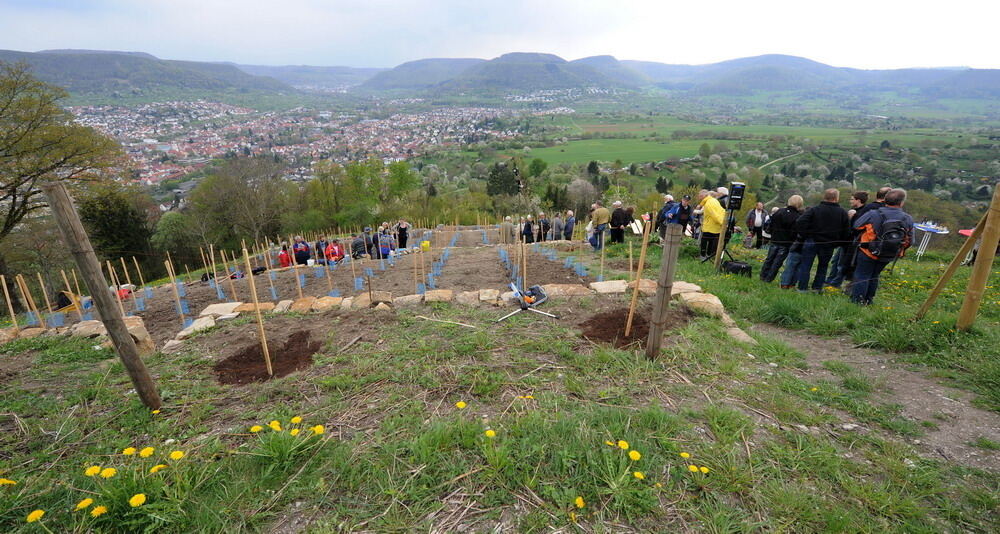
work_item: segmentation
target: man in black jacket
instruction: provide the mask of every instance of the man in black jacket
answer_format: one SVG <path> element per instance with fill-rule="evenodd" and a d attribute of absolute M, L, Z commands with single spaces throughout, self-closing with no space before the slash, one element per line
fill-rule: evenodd
<path fill-rule="evenodd" d="M 837 249 L 831 263 L 833 269 L 826 282 L 828 286 L 839 288 L 845 279 L 851 280 L 855 264 L 854 259 L 856 255 L 857 247 L 858 233 L 854 233 L 852 241 Z M 867 201 L 869 197 L 867 191 L 855 191 L 850 199 L 851 208 L 854 212 L 850 219 L 850 223 L 853 228 L 853 223 L 859 217 L 871 209 Z"/>
<path fill-rule="evenodd" d="M 629 222 L 629 218 L 626 212 L 622 207 L 621 201 L 617 201 L 613 203 L 614 210 L 611 215 L 610 224 L 610 243 L 624 243 L 624 237 L 625 227 Z"/>
<path fill-rule="evenodd" d="M 551 228 L 551 224 L 549 220 L 544 212 L 539 214 L 539 216 L 536 242 L 543 242 L 547 240 L 548 234 Z"/>
<path fill-rule="evenodd" d="M 760 275 L 761 280 L 768 283 L 773 281 L 789 253 L 790 248 L 795 239 L 795 224 L 801 214 L 803 203 L 802 196 L 794 195 L 789 198 L 786 207 L 781 209 L 772 215 L 770 219 L 770 228 L 771 238 L 768 253 L 761 270 Z"/>
<path fill-rule="evenodd" d="M 667 221 L 667 215 L 676 204 L 672 195 L 667 194 L 663 196 L 664 203 L 660 210 L 658 211 L 654 226 L 653 231 L 660 233 L 661 239 L 665 237 L 665 233 Z"/>
<path fill-rule="evenodd" d="M 839 204 L 839 191 L 835 189 L 827 189 L 824 193 L 822 202 L 807 211 L 796 222 L 796 229 L 803 239 L 804 244 L 798 272 L 798 289 L 803 292 L 809 290 L 809 276 L 813 261 L 817 259 L 817 271 L 811 287 L 815 291 L 821 291 L 826 280 L 827 269 L 835 247 L 842 246 L 849 241 L 849 218 L 846 211 Z"/>

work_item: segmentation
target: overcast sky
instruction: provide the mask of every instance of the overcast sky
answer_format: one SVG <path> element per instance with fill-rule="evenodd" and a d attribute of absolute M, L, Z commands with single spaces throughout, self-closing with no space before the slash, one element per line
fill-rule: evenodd
<path fill-rule="evenodd" d="M 1000 67 L 995 25 L 1000 14 L 1000 3 L 993 0 L 950 0 L 946 2 L 847 0 L 672 1 L 666 0 L 37 0 L 0 0 L 0 49 L 31 51 L 55 48 L 75 48 L 144 51 L 163 58 L 279 65 L 294 64 L 390 67 L 406 61 L 430 57 L 494 57 L 510 51 L 551 52 L 569 60 L 604 53 L 624 59 L 696 64 L 769 53 L 803 56 L 840 67 L 877 68 L 944 66 Z"/>

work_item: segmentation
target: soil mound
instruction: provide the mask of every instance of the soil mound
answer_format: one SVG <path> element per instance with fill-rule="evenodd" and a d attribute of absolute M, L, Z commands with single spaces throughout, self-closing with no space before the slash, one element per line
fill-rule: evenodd
<path fill-rule="evenodd" d="M 238 385 L 269 380 L 269 378 L 260 343 L 255 343 L 216 364 L 213 369 L 220 384 Z M 283 377 L 295 371 L 311 366 L 313 362 L 313 356 L 321 347 L 322 343 L 318 341 L 311 341 L 309 331 L 296 331 L 289 336 L 283 347 L 279 348 L 276 344 L 270 344 L 269 348 L 274 378 Z"/>
<path fill-rule="evenodd" d="M 632 326 L 629 336 L 625 337 L 625 330 L 628 314 L 628 308 L 619 308 L 594 315 L 580 324 L 583 337 L 595 342 L 602 342 L 609 343 L 618 348 L 623 348 L 635 344 L 644 346 L 649 333 L 648 310 L 637 309 L 634 315 Z M 686 310 L 679 308 L 669 310 L 665 331 L 673 330 L 686 324 L 690 319 L 690 315 Z"/>

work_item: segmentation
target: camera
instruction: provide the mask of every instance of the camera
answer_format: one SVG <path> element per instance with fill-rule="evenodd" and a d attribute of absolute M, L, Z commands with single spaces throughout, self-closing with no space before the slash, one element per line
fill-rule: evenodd
<path fill-rule="evenodd" d="M 731 182 L 729 189 L 729 194 L 727 206 L 728 209 L 734 211 L 740 211 L 745 194 L 746 184 L 741 182 Z"/>

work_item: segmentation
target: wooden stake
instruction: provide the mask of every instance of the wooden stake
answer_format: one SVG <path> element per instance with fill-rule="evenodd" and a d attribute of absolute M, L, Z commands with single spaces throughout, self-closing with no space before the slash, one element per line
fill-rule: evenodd
<path fill-rule="evenodd" d="M 37 277 L 42 291 L 46 306 L 50 314 L 54 312 L 46 289 L 45 284 L 40 272 L 36 272 Z"/>
<path fill-rule="evenodd" d="M 290 241 L 293 243 L 290 251 L 294 275 L 294 284 L 297 290 L 297 293 L 300 300 L 303 298 L 303 294 L 302 289 L 300 282 L 298 270 L 298 263 L 295 257 L 294 245 L 294 241 Z"/>
<path fill-rule="evenodd" d="M 35 315 L 38 319 L 40 324 L 43 329 L 47 328 L 44 317 L 39 312 L 29 288 L 21 275 L 19 273 L 16 277 L 22 296 L 29 306 L 29 308 Z"/>
<path fill-rule="evenodd" d="M 645 355 L 650 359 L 656 359 L 659 355 L 670 301 L 672 297 L 672 289 L 678 254 L 683 233 L 683 225 L 667 223 L 656 295 L 654 300 L 649 332 L 647 339 Z"/>
<path fill-rule="evenodd" d="M 629 249 L 629 279 L 631 280 L 633 276 L 633 250 L 632 241 L 630 240 L 628 241 Z"/>
<path fill-rule="evenodd" d="M 649 221 L 644 221 L 643 241 L 638 262 L 635 283 L 624 334 L 626 338 L 630 335 L 632 324 L 640 290 L 641 277 L 646 255 L 651 224 Z"/>
<path fill-rule="evenodd" d="M 269 271 L 267 278 L 269 285 L 269 287 L 273 290 L 274 288 L 273 281 L 271 278 L 271 274 Z M 278 292 L 272 292 L 276 297 L 277 293 Z"/>
<path fill-rule="evenodd" d="M 322 267 L 324 269 L 328 287 L 328 292 L 333 292 L 333 287 L 332 276 L 330 272 L 330 268 L 329 261 L 326 257 L 325 250 L 323 253 L 324 263 Z"/>
<path fill-rule="evenodd" d="M 127 284 L 131 286 L 133 285 L 132 283 L 123 257 L 120 257 L 121 262 L 125 276 Z M 138 311 L 138 307 L 136 299 L 136 293 L 135 289 L 131 289 L 131 295 L 133 304 L 134 312 L 137 313 Z"/>
<path fill-rule="evenodd" d="M 67 291 L 72 297 L 72 301 L 76 309 L 79 321 L 83 320 L 82 308 L 82 304 L 79 299 L 79 295 L 75 295 L 73 292 L 73 288 L 70 285 L 67 277 L 64 270 L 60 270 L 61 276 L 65 284 Z"/>
<path fill-rule="evenodd" d="M 232 278 L 232 274 L 229 269 L 229 264 L 227 260 L 226 254 L 224 250 L 220 250 L 220 253 L 224 268 L 227 281 L 231 292 L 231 296 L 232 302 L 238 302 L 238 299 L 234 283 Z M 234 264 L 234 269 L 236 267 Z"/>
<path fill-rule="evenodd" d="M 522 283 L 523 285 L 522 290 L 527 291 L 528 285 L 527 273 L 528 269 L 528 257 L 529 249 L 527 243 L 523 243 L 522 246 L 523 247 L 522 258 L 523 263 L 522 270 Z"/>
<path fill-rule="evenodd" d="M 980 248 L 971 272 L 967 288 L 956 324 L 956 330 L 967 330 L 974 324 L 994 261 L 995 255 L 1000 239 L 1000 187 L 996 187 L 983 227 Z"/>
<path fill-rule="evenodd" d="M 126 315 L 124 310 L 124 306 L 119 292 L 120 290 L 120 285 L 113 267 L 109 259 L 106 262 L 110 280 L 114 287 L 114 294 L 117 301 L 120 312 L 123 317 Z"/>
<path fill-rule="evenodd" d="M 602 236 L 598 237 L 601 248 L 600 267 L 599 274 L 600 280 L 604 280 L 604 273 L 605 257 L 606 243 Z"/>
<path fill-rule="evenodd" d="M 8 288 L 7 287 L 6 279 L 4 275 L 0 274 L 0 285 L 2 285 L 5 299 L 7 306 L 8 311 L 11 319 L 11 323 L 16 332 L 21 330 L 17 322 Z"/>
<path fill-rule="evenodd" d="M 138 275 L 140 283 L 143 288 L 145 287 L 145 284 L 143 276 L 138 262 L 135 256 L 132 256 L 133 262 L 137 271 L 137 275 Z"/>
<path fill-rule="evenodd" d="M 185 317 L 179 293 L 171 264 L 169 260 L 164 262 L 170 281 L 172 290 L 177 305 L 177 309 L 181 324 L 181 327 L 184 328 L 185 321 Z"/>
<path fill-rule="evenodd" d="M 418 284 L 419 284 L 417 268 L 417 260 L 416 255 L 409 255 L 411 260 L 412 270 L 414 285 L 414 290 L 415 288 L 414 294 L 419 294 Z"/>
<path fill-rule="evenodd" d="M 214 244 L 209 244 L 209 256 L 211 260 L 211 265 L 212 279 L 217 287 L 219 287 L 220 281 L 217 276 L 216 263 L 216 259 L 214 253 Z"/>
<path fill-rule="evenodd" d="M 78 298 L 82 297 L 81 289 L 80 286 L 79 281 L 76 274 L 76 270 L 71 268 L 71 272 L 78 297 Z"/>
<path fill-rule="evenodd" d="M 247 275 L 257 320 L 261 346 L 262 351 L 269 376 L 273 376 L 273 371 L 267 342 L 265 332 L 262 314 L 259 303 L 249 255 L 245 247 L 243 253 L 247 270 Z"/>
<path fill-rule="evenodd" d="M 966 240 L 946 269 L 939 278 L 936 284 L 917 313 L 914 320 L 918 320 L 922 319 L 939 296 L 943 289 L 947 284 L 973 247 L 984 229 L 987 216 L 985 213 L 977 224 L 972 233 Z"/>
<path fill-rule="evenodd" d="M 64 184 L 60 182 L 49 182 L 41 185 L 48 199 L 52 214 L 59 226 L 64 243 L 75 259 L 94 301 L 103 323 L 140 398 L 146 407 L 152 410 L 160 409 L 161 401 L 153 382 L 138 353 L 134 340 L 129 333 L 122 317 L 116 313 L 114 305 L 106 290 L 107 285 L 103 279 L 99 262 Z"/>

